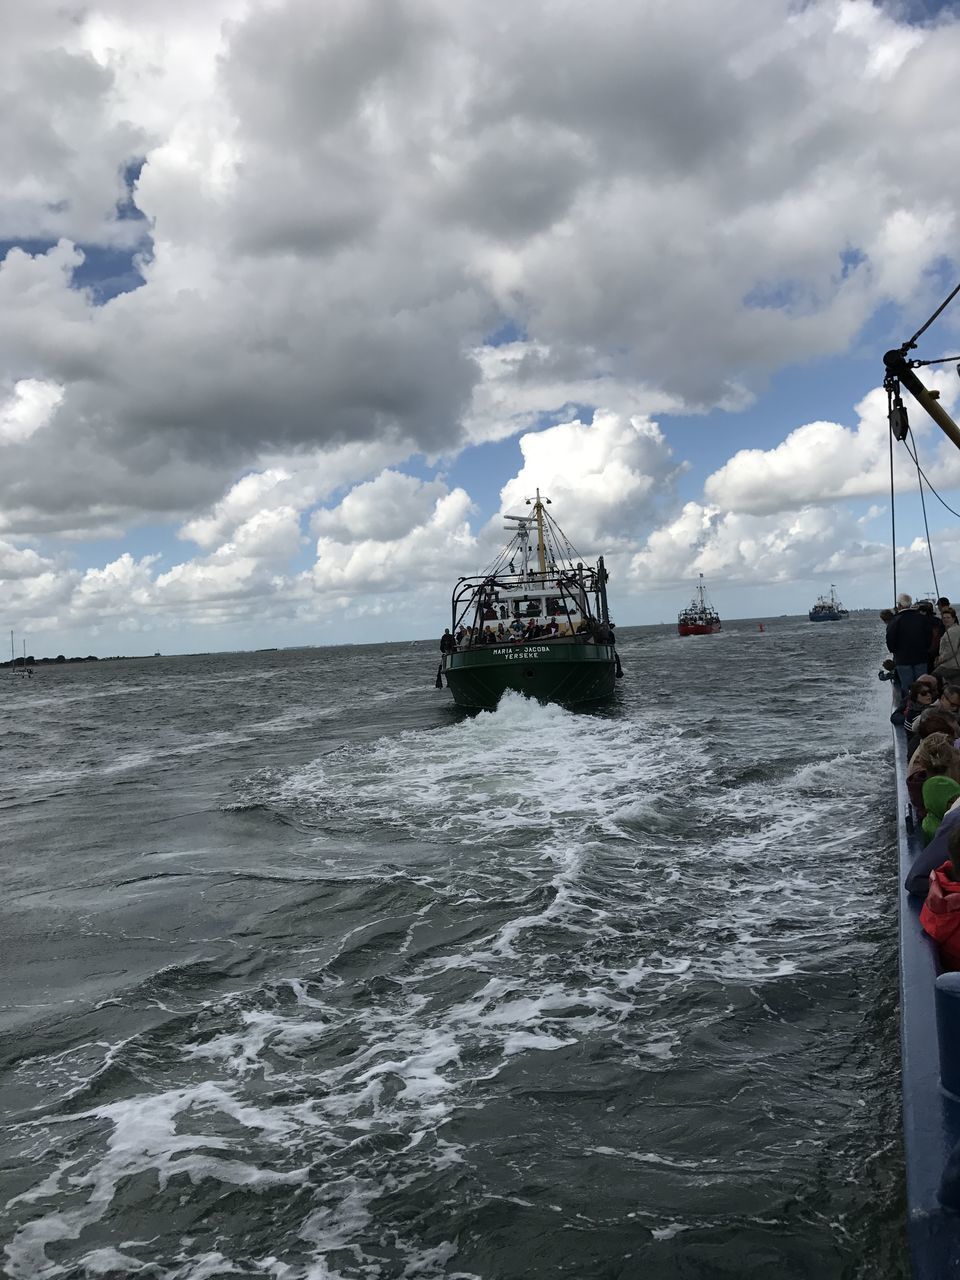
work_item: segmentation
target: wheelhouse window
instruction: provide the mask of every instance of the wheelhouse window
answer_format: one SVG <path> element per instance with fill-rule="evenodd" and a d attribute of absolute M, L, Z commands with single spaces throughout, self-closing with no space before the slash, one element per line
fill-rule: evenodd
<path fill-rule="evenodd" d="M 528 618 L 541 616 L 543 609 L 543 601 L 539 598 L 529 598 L 515 601 L 514 604 L 515 616 L 521 618 Z"/>

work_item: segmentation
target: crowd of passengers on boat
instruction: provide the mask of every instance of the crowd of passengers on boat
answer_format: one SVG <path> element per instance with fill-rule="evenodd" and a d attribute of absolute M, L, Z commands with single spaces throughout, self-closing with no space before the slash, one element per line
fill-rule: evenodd
<path fill-rule="evenodd" d="M 498 621 L 495 627 L 491 621 L 481 626 L 460 626 L 454 634 L 447 628 L 441 638 L 441 652 L 451 652 L 483 645 L 519 644 L 534 641 L 547 641 L 572 638 L 599 643 L 615 644 L 615 625 L 588 618 L 581 619 L 574 628 L 552 616 L 544 621 L 530 617 L 525 623 L 516 618 L 506 623 Z"/>
<path fill-rule="evenodd" d="M 915 604 L 909 595 L 899 595 L 896 609 L 879 615 L 886 624 L 886 644 L 893 657 L 884 662 L 880 677 L 892 681 L 899 698 L 890 720 L 906 735 L 908 760 L 906 786 L 923 847 L 910 868 L 904 885 L 909 893 L 924 899 L 920 920 L 925 931 L 937 944 L 943 970 L 960 970 L 960 614 L 945 596 L 935 602 L 920 599 Z"/>

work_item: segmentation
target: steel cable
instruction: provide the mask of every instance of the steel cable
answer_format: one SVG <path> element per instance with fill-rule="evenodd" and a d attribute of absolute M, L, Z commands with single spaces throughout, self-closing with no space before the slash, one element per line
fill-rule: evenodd
<path fill-rule="evenodd" d="M 937 578 L 923 490 L 924 482 L 930 485 L 919 464 L 916 447 L 911 430 L 908 434 L 910 439 L 910 445 L 904 440 L 908 454 L 913 460 L 917 470 L 918 481 L 925 532 L 925 536 L 931 568 L 936 596 L 940 599 L 940 591 Z M 960 668 L 960 657 L 953 639 L 949 634 L 950 627 L 945 629 L 943 638 L 948 639 L 954 667 Z"/>
<path fill-rule="evenodd" d="M 901 349 L 904 351 L 914 348 L 917 340 L 943 311 L 947 306 L 960 291 L 960 284 L 958 284 L 943 302 L 925 323 Z"/>

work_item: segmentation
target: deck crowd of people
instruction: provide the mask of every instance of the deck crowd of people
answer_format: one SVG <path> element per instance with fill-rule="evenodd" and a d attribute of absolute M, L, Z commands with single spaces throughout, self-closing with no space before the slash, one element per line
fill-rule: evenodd
<path fill-rule="evenodd" d="M 581 619 L 577 624 L 561 622 L 555 617 L 543 619 L 531 617 L 524 621 L 517 617 L 506 624 L 501 620 L 494 626 L 491 621 L 482 626 L 460 626 L 454 634 L 447 627 L 440 641 L 441 654 L 484 645 L 522 644 L 534 641 L 547 641 L 572 637 L 583 640 L 593 640 L 599 643 L 615 643 L 615 624 L 598 622 L 593 619 Z"/>
<path fill-rule="evenodd" d="M 912 601 L 910 595 L 899 595 L 896 610 L 880 614 L 887 625 L 885 642 L 893 657 L 884 663 L 880 678 L 893 680 L 901 695 L 890 720 L 907 735 L 907 790 L 925 848 L 909 869 L 906 881 L 907 892 L 925 898 L 920 918 L 924 930 L 938 943 L 941 965 L 946 970 L 960 970 L 960 624 L 957 611 L 948 599 Z"/>

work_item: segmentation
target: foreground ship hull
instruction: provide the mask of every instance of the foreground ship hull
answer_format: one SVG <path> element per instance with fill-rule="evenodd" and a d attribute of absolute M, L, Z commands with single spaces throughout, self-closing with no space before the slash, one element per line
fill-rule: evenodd
<path fill-rule="evenodd" d="M 846 612 L 809 611 L 808 617 L 811 622 L 832 622 L 844 620 L 847 616 Z"/>
<path fill-rule="evenodd" d="M 495 708 L 504 692 L 512 690 L 542 701 L 572 704 L 599 701 L 613 695 L 616 678 L 616 659 L 614 647 L 608 644 L 566 644 L 554 642 L 533 641 L 529 643 L 492 646 L 453 653 L 445 656 L 442 670 L 457 706 L 486 709 Z"/>
<path fill-rule="evenodd" d="M 907 1190 L 907 1225 L 914 1280 L 947 1280 L 960 1274 L 960 1098 L 948 1086 L 956 1088 L 958 1035 L 955 974 L 940 976 L 935 943 L 923 932 L 919 919 L 921 900 L 907 893 L 903 883 L 913 862 L 924 848 L 906 791 L 906 740 L 901 730 L 894 728 L 894 735 L 899 837 L 900 907 L 899 950 L 904 1152 Z M 951 1074 L 946 1080 L 940 1075 L 944 1066 Z"/>

